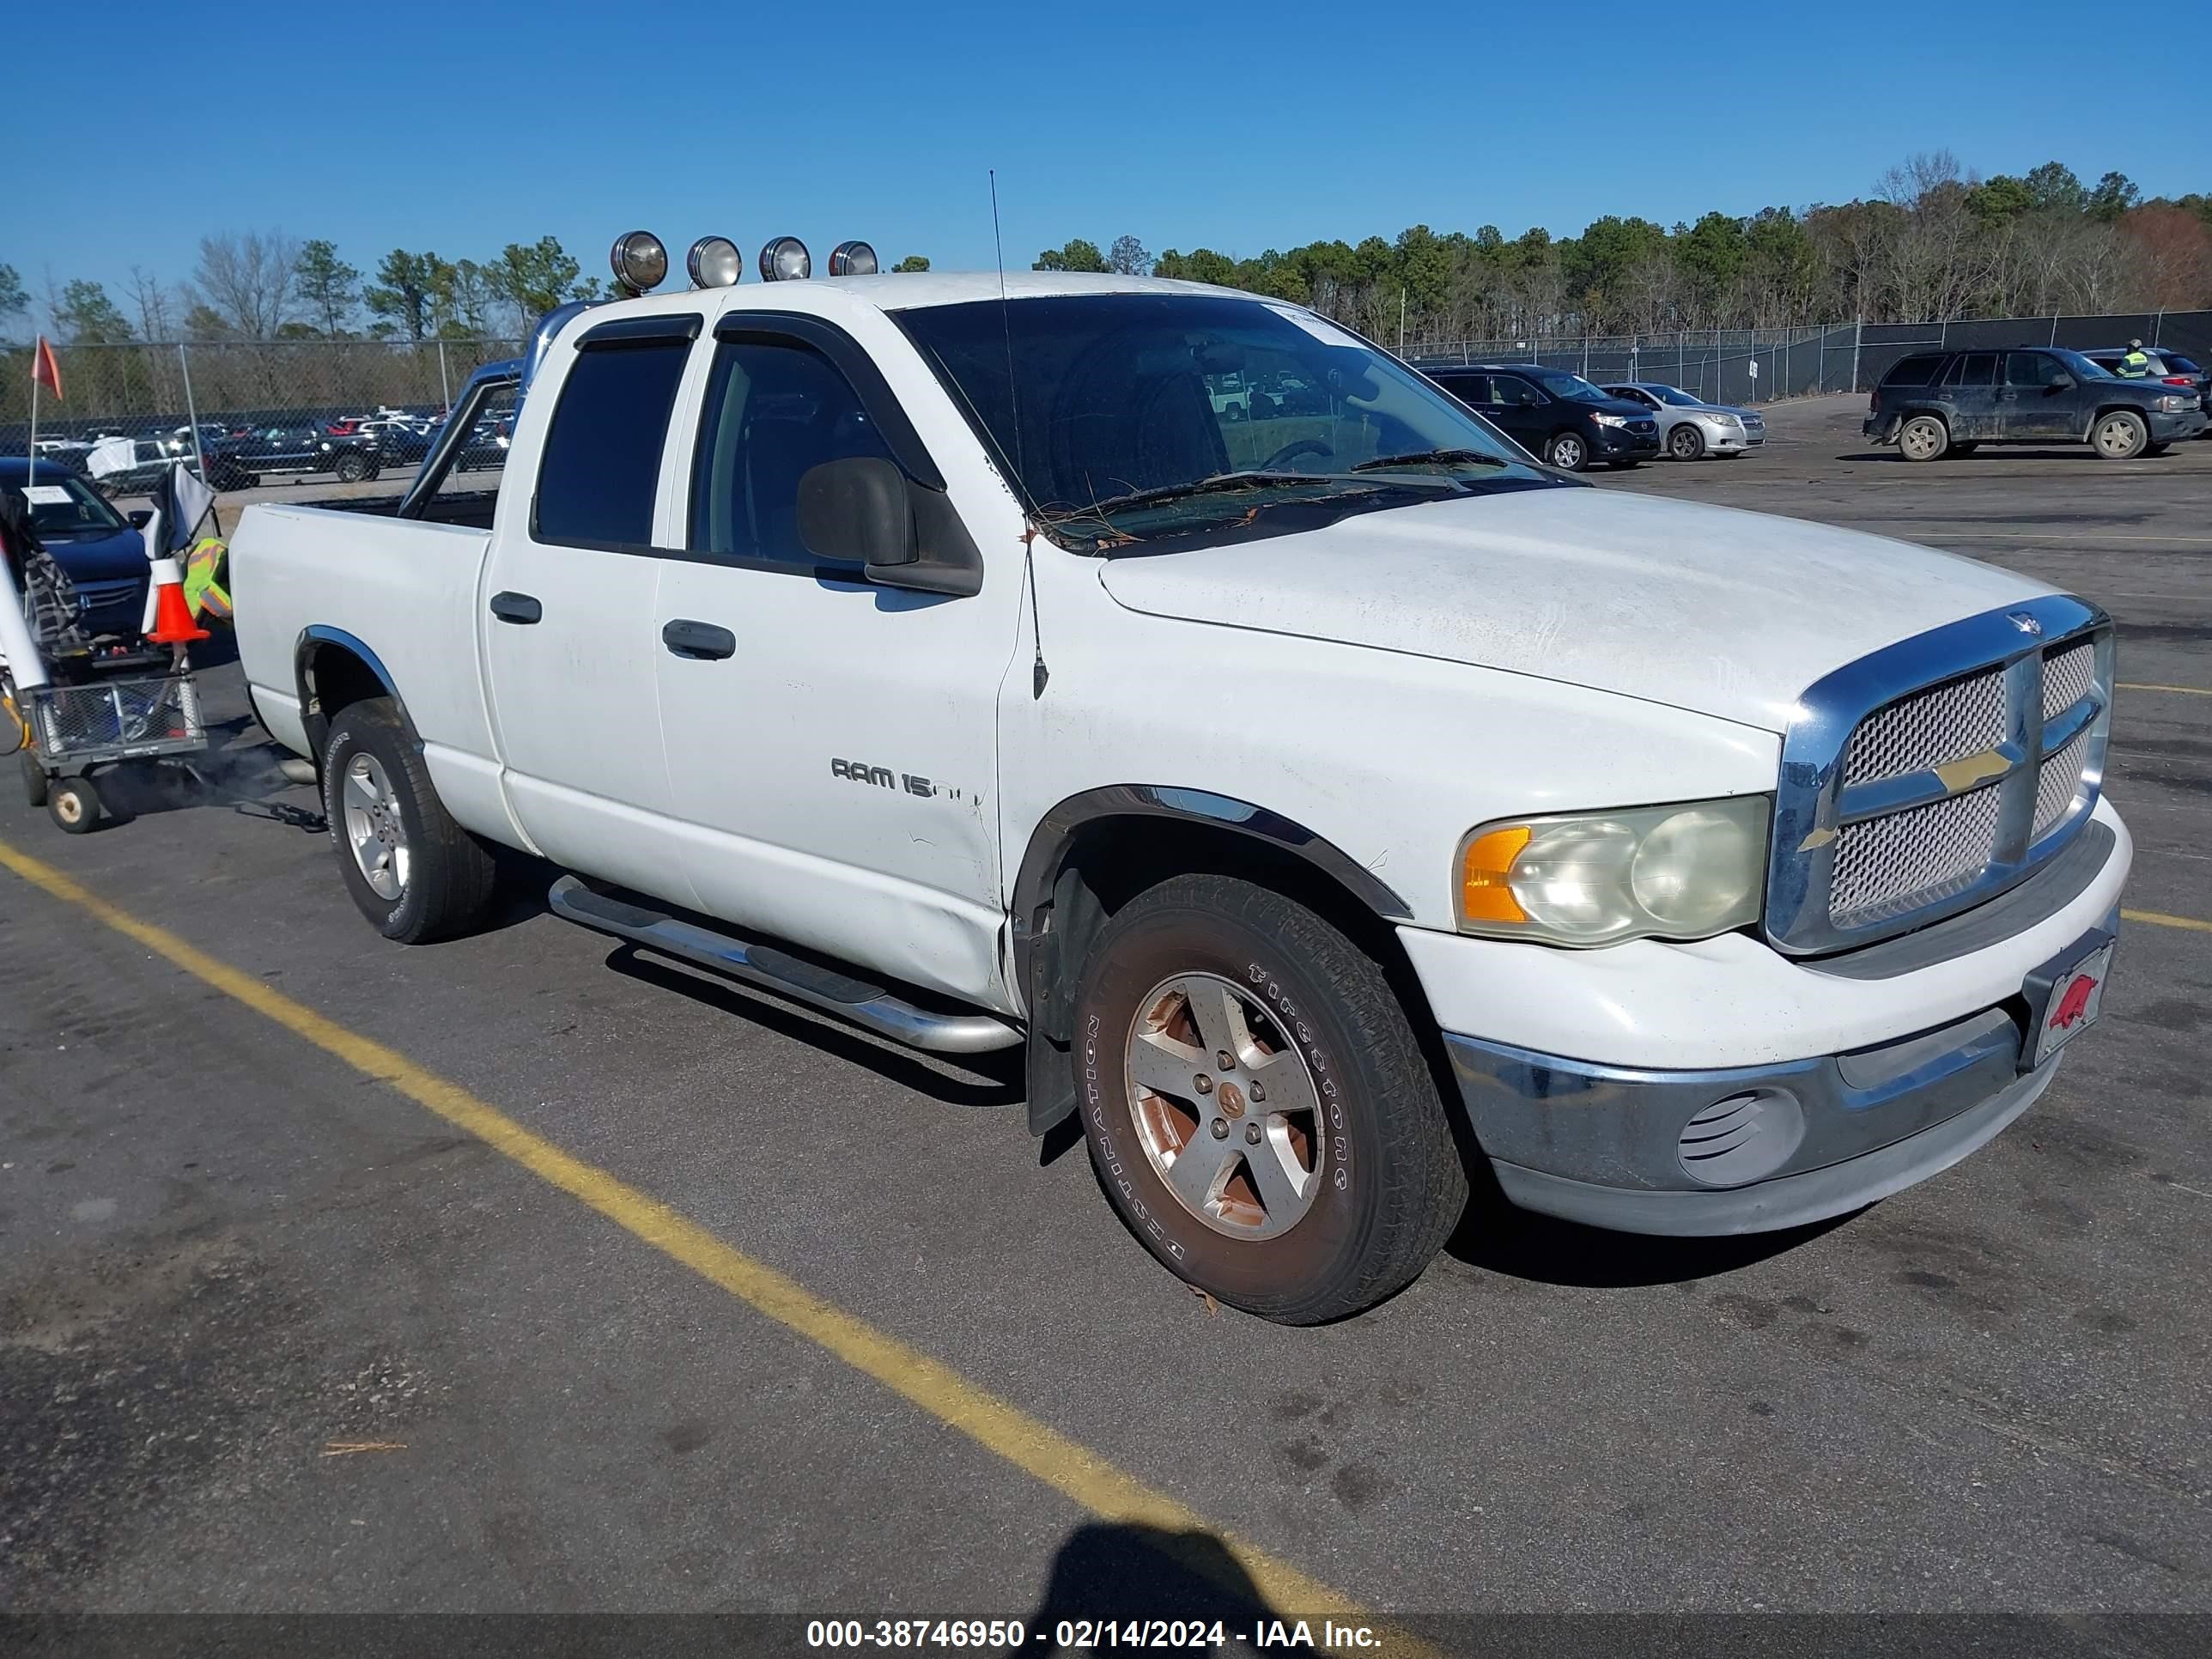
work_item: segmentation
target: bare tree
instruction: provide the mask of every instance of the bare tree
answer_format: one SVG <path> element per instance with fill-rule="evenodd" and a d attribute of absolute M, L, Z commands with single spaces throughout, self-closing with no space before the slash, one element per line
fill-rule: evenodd
<path fill-rule="evenodd" d="M 242 233 L 227 232 L 202 238 L 194 281 L 200 299 L 228 331 L 243 338 L 273 338 L 290 315 L 295 297 L 300 243 L 280 231 Z"/>
<path fill-rule="evenodd" d="M 178 295 L 156 276 L 134 264 L 129 272 L 129 295 L 139 316 L 140 337 L 148 341 L 166 341 L 174 337 L 178 314 Z"/>

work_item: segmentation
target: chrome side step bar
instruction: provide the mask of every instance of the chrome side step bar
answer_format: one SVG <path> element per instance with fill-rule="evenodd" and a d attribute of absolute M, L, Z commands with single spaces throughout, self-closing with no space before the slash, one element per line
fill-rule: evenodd
<path fill-rule="evenodd" d="M 965 1054 L 1015 1047 L 1024 1040 L 1022 1031 L 994 1016 L 981 1013 L 944 1014 L 919 1008 L 875 984 L 805 962 L 769 945 L 751 943 L 647 908 L 597 894 L 574 875 L 557 879 L 548 894 L 553 912 L 580 925 L 745 983 L 768 989 L 837 1015 L 895 1042 L 933 1053 Z"/>

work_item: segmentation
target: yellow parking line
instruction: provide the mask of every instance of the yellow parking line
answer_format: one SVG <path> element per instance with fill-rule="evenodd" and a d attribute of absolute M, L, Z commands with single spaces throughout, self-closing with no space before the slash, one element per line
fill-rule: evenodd
<path fill-rule="evenodd" d="M 2140 683 L 2116 683 L 2116 689 L 2205 696 L 2212 695 L 2212 688 L 2203 688 Z"/>
<path fill-rule="evenodd" d="M 130 915 L 47 864 L 0 842 L 0 864 L 56 899 L 70 904 L 367 1077 L 388 1086 L 596 1211 L 617 1225 L 1103 1519 L 1156 1528 L 1171 1534 L 1203 1532 L 1219 1539 L 1267 1607 L 1286 1616 L 1379 1629 L 1377 1616 L 1283 1561 L 1218 1532 L 1200 1515 L 941 1364 L 812 1293 L 793 1279 L 734 1249 L 673 1209 L 531 1132 L 469 1091 L 205 953 L 167 930 Z M 1177 1561 L 1190 1570 L 1217 1578 L 1223 1570 L 1209 1551 L 1194 1547 Z M 1382 1640 L 1394 1655 L 1423 1650 L 1419 1639 L 1394 1632 Z"/>
<path fill-rule="evenodd" d="M 2123 908 L 2121 912 L 2123 920 L 2190 931 L 2212 933 L 2212 921 L 2157 912 Z"/>

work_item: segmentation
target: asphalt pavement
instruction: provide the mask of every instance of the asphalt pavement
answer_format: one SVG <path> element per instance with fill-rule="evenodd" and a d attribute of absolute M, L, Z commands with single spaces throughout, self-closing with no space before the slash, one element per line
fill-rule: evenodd
<path fill-rule="evenodd" d="M 379 939 L 348 902 L 311 791 L 282 785 L 227 669 L 210 676 L 227 757 L 215 787 L 149 793 L 131 820 L 68 838 L 11 793 L 0 817 L 0 1609 L 24 1611 L 675 1611 L 875 1620 L 1258 1612 L 1302 1600 L 1418 1628 L 1439 1617 L 1510 1613 L 2212 1613 L 2211 1133 L 2207 1130 L 2212 763 L 2212 442 L 2125 465 L 2060 450 L 1910 465 L 1858 440 L 1859 398 L 1778 406 L 1765 452 L 1738 461 L 1647 466 L 1601 482 L 1863 527 L 2013 566 L 2096 599 L 2119 619 L 2122 681 L 2108 789 L 2137 838 L 2128 922 L 2103 1018 L 2032 1113 L 1960 1168 L 1856 1216 L 1808 1231 L 1732 1243 L 1646 1241 L 1484 1211 L 1411 1290 L 1353 1322 L 1292 1331 L 1213 1308 L 1160 1271 L 1111 1216 L 1079 1147 L 1027 1136 L 1016 1074 L 944 1065 L 609 943 L 544 912 L 544 872 L 518 870 L 497 924 L 475 938 L 411 951 Z"/>

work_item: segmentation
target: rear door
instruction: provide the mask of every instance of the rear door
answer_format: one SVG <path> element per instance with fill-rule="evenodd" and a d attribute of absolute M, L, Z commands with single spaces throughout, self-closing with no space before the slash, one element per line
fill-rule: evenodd
<path fill-rule="evenodd" d="M 1954 441 L 1976 441 L 2004 437 L 1998 421 L 1998 372 L 2002 352 L 1970 351 L 1959 354 L 1947 370 L 1942 388 L 1943 400 L 1950 408 L 1949 430 Z"/>
<path fill-rule="evenodd" d="M 2023 440 L 2063 440 L 2077 436 L 2084 427 L 2086 416 L 2078 384 L 2059 360 L 2042 351 L 2020 350 L 2005 353 L 2004 382 L 1998 393 L 2006 436 Z"/>
<path fill-rule="evenodd" d="M 720 323 L 685 428 L 694 437 L 686 489 L 673 487 L 683 550 L 663 560 L 653 631 L 659 720 L 684 866 L 702 908 L 731 921 L 967 999 L 1003 1006 L 994 707 L 1018 634 L 1019 544 L 1010 533 L 999 539 L 980 594 L 961 597 L 874 586 L 860 565 L 813 554 L 799 539 L 796 504 L 800 478 L 819 464 L 856 456 L 890 459 L 918 483 L 944 490 L 970 530 L 1006 512 L 1005 491 L 947 478 L 916 429 L 943 430 L 960 419 L 925 368 L 881 316 L 854 316 L 854 329 L 872 323 L 869 347 L 826 318 L 732 310 Z"/>
<path fill-rule="evenodd" d="M 541 374 L 530 396 L 555 399 L 549 420 L 527 428 L 538 453 L 514 452 L 477 602 L 487 683 L 509 809 L 533 845 L 552 860 L 684 904 L 694 903 L 670 830 L 672 799 L 659 740 L 655 680 L 659 649 L 654 616 L 661 562 L 653 544 L 664 446 L 683 373 L 702 322 L 698 312 L 619 319 L 584 331 L 564 375 Z"/>

